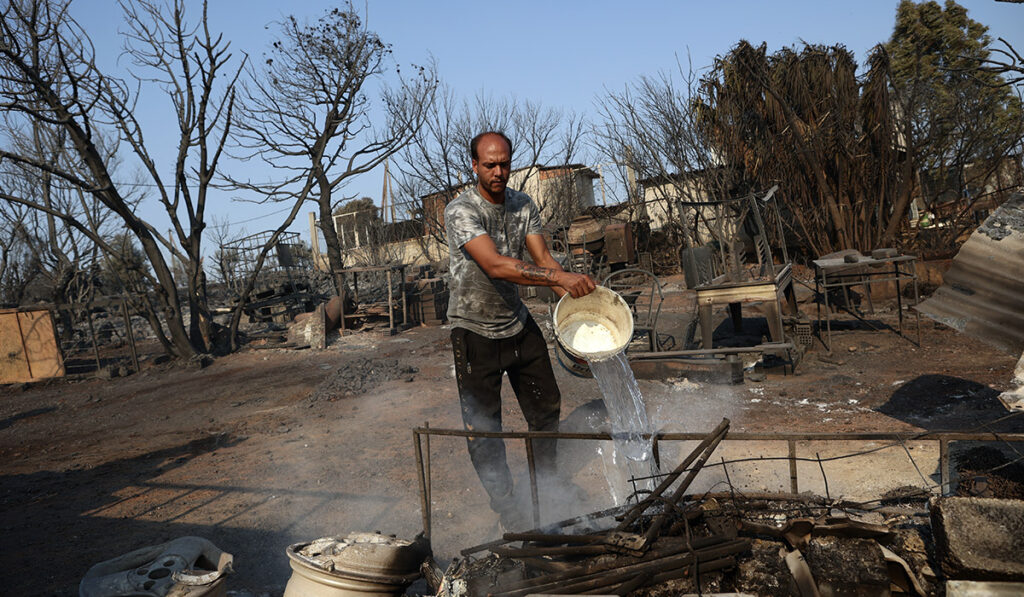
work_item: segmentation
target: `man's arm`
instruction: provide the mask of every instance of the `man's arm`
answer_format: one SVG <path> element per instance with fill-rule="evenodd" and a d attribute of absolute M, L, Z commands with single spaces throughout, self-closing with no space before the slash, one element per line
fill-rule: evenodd
<path fill-rule="evenodd" d="M 490 236 L 483 234 L 465 243 L 463 247 L 489 277 L 527 285 L 550 286 L 568 293 L 575 298 L 588 294 L 596 288 L 596 283 L 589 276 L 563 271 L 547 250 L 542 235 L 527 235 L 527 247 L 534 260 L 538 261 L 537 247 L 538 241 L 546 256 L 540 255 L 540 261 L 547 265 L 533 265 L 517 259 L 500 255 Z"/>
<path fill-rule="evenodd" d="M 526 236 L 526 247 L 532 258 L 534 263 L 542 267 L 556 270 L 563 271 L 561 264 L 552 256 L 542 235 L 536 234 L 531 234 Z M 551 289 L 560 297 L 568 291 L 560 286 L 555 286 Z"/>

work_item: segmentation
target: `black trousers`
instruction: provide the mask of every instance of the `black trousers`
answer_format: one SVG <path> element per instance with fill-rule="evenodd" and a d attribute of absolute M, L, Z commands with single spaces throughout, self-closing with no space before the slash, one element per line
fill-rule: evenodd
<path fill-rule="evenodd" d="M 502 430 L 500 393 L 503 374 L 507 374 L 530 430 L 557 431 L 560 413 L 560 394 L 555 380 L 543 334 L 534 320 L 530 317 L 521 332 L 510 338 L 493 340 L 462 328 L 454 328 L 451 333 L 456 375 L 464 424 L 466 430 L 497 431 Z M 482 484 L 490 497 L 492 509 L 499 511 L 513 506 L 513 482 L 507 462 L 504 442 L 500 439 L 471 437 L 467 440 L 470 457 Z M 534 440 L 534 456 L 538 479 L 550 479 L 556 471 L 556 439 Z"/>

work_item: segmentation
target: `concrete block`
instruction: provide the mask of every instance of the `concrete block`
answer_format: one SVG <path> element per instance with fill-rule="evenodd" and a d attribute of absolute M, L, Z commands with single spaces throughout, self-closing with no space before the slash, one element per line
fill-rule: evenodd
<path fill-rule="evenodd" d="M 288 328 L 287 337 L 289 343 L 297 345 L 308 345 L 313 349 L 324 349 L 326 345 L 326 329 L 327 321 L 326 308 L 324 304 L 319 304 L 311 314 L 300 314 Z"/>
<path fill-rule="evenodd" d="M 932 498 L 930 506 L 932 528 L 939 557 L 946 577 L 950 579 L 1024 581 L 1024 501 L 986 498 L 972 498 L 949 497 L 945 498 Z"/>

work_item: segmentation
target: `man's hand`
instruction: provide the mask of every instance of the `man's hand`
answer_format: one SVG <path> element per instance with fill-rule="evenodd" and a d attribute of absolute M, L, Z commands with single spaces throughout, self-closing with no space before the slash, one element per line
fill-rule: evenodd
<path fill-rule="evenodd" d="M 557 285 L 564 289 L 574 298 L 578 298 L 593 292 L 597 285 L 595 281 L 588 275 L 562 271 L 558 273 L 556 277 Z"/>

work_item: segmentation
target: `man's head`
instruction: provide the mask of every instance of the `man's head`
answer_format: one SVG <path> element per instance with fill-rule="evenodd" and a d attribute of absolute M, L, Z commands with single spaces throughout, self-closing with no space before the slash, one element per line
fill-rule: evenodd
<path fill-rule="evenodd" d="M 473 171 L 478 176 L 478 187 L 482 195 L 489 200 L 496 201 L 502 200 L 509 179 L 511 160 L 511 143 L 502 132 L 488 131 L 474 137 L 470 145 Z"/>

